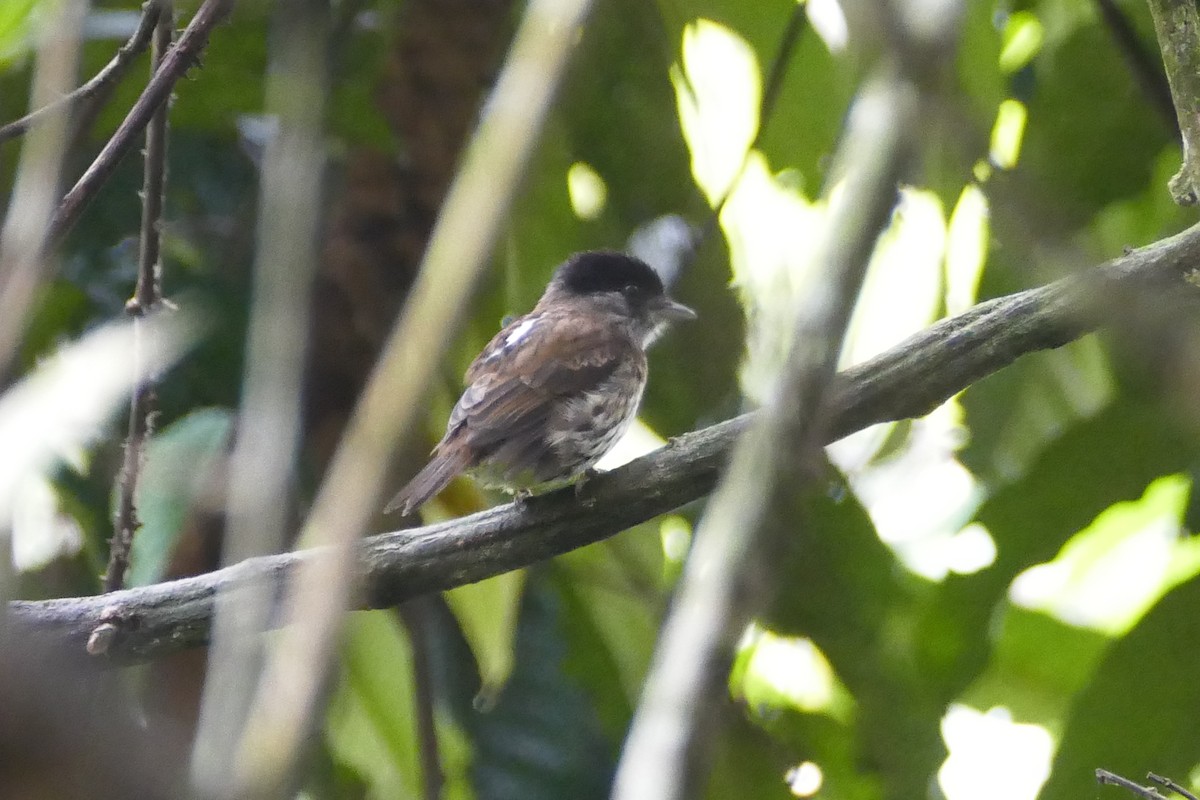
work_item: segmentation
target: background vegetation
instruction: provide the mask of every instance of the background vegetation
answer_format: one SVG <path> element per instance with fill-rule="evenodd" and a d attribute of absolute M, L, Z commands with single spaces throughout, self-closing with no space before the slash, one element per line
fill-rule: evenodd
<path fill-rule="evenodd" d="M 1200 544 L 1196 539 L 1196 319 L 1152 302 L 1110 309 L 1107 328 L 989 375 L 923 418 L 873 426 L 830 447 L 832 464 L 792 522 L 803 545 L 782 567 L 776 597 L 741 637 L 722 701 L 727 718 L 703 772 L 711 798 L 1066 798 L 1119 792 L 1093 788 L 1096 767 L 1135 777 L 1152 770 L 1200 789 Z M 139 519 L 126 585 L 144 586 L 221 567 L 232 443 L 245 429 L 248 338 L 270 253 L 289 237 L 318 242 L 312 287 L 297 273 L 309 339 L 279 344 L 304 356 L 296 466 L 282 452 L 279 521 L 290 549 L 404 299 L 526 7 L 501 1 L 343 0 L 323 9 L 327 40 L 314 73 L 279 71 L 293 9 L 241 2 L 173 94 L 162 229 L 162 290 L 199 332 L 157 380 L 157 408 L 136 495 Z M 387 484 L 399 487 L 440 433 L 464 368 L 507 316 L 530 308 L 558 260 L 579 248 L 632 247 L 654 259 L 702 321 L 673 331 L 653 352 L 641 429 L 614 454 L 613 464 L 765 402 L 788 359 L 791 314 L 822 276 L 812 257 L 829 217 L 833 156 L 853 101 L 884 46 L 846 22 L 834 0 L 600 0 L 586 21 L 476 293 L 461 325 L 419 331 L 412 348 L 448 348 Z M 918 150 L 871 263 L 840 361 L 850 367 L 977 303 L 1069 275 L 1182 230 L 1195 214 L 1173 203 L 1166 184 L 1180 164 L 1179 136 L 1148 6 L 1137 0 L 972 0 L 963 5 L 954 38 L 930 79 Z M 287 792 L 307 797 L 606 798 L 704 501 L 551 560 L 392 609 L 349 613 L 325 707 Z M 0 726 L 0 786 L 9 797 L 126 796 L 130 785 L 170 797 L 184 785 L 205 682 L 206 651 L 192 649 L 142 666 L 98 671 L 52 649 L 42 662 L 24 634 L 4 629 L 0 694 L 14 711 Z M 15 571 L 2 577 L 5 600 L 96 595 L 106 568 L 128 422 L 115 408 L 130 361 L 127 347 L 80 368 L 0 419 L 54 447 L 42 457 L 0 466 Z M 123 316 L 137 278 L 142 165 L 134 153 L 123 159 L 58 247 L 31 306 L 0 405 Z M 274 118 L 304 119 L 270 88 L 289 77 L 329 88 L 309 109 L 323 124 L 320 170 L 282 162 L 299 179 L 283 193 L 320 199 L 319 224 L 280 234 L 260 214 L 299 214 L 265 189 Z M 37 45 L 59 18 L 53 1 L 7 0 L 0 9 L 0 121 L 28 112 Z M 73 113 L 65 142 L 64 189 L 91 163 L 144 88 L 148 55 L 139 55 L 130 76 Z M 100 0 L 87 12 L 77 75 L 95 75 L 136 27 L 138 7 Z M 495 501 L 463 481 L 427 510 L 427 521 L 463 516 Z M 18 160 L 40 133 L 0 142 L 0 183 L 13 209 Z M 399 524 L 377 516 L 372 533 Z M 197 10 L 181 3 L 181 27 Z"/>

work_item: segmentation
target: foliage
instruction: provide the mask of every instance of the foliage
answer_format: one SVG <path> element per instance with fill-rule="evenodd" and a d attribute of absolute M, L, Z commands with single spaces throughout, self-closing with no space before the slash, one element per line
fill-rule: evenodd
<path fill-rule="evenodd" d="M 924 420 L 881 426 L 835 446 L 821 491 L 797 497 L 786 522 L 796 533 L 779 596 L 745 636 L 729 683 L 729 726 L 719 743 L 707 797 L 789 797 L 788 771 L 807 762 L 819 767 L 821 797 L 864 800 L 934 794 L 940 768 L 967 745 L 945 735 L 947 710 L 962 705 L 1047 729 L 1055 751 L 978 766 L 974 794 L 1005 794 L 1004 771 L 1050 769 L 1041 798 L 1089 795 L 1097 766 L 1136 776 L 1150 770 L 1196 784 L 1200 759 L 1196 670 L 1200 590 L 1192 483 L 1196 474 L 1195 356 L 1157 359 L 1161 330 L 1141 340 L 1121 332 L 1030 357 L 980 382 Z M 634 232 L 674 214 L 705 230 L 718 198 L 733 192 L 673 291 L 699 310 L 703 324 L 676 329 L 654 350 L 642 421 L 663 438 L 713 422 L 764 396 L 785 357 L 786 318 L 804 284 L 828 161 L 863 70 L 826 25 L 804 28 L 772 108 L 761 117 L 758 101 L 794 4 L 791 0 L 608 0 L 591 17 L 472 316 L 456 336 L 444 384 L 434 388 L 426 430 L 439 431 L 465 365 L 507 315 L 528 309 L 561 256 L 586 247 L 623 247 Z M 1166 180 L 1180 159 L 1171 122 L 1156 110 L 1094 5 L 1058 0 L 1007 3 L 969 2 L 949 84 L 958 117 L 928 126 L 921 162 L 873 261 L 845 360 L 862 360 L 943 316 L 1175 232 L 1193 218 L 1167 201 Z M 548 563 L 453 593 L 424 617 L 446 798 L 605 798 L 700 504 Z M 132 579 L 138 584 L 214 567 L 221 454 L 236 423 L 253 250 L 263 90 L 270 22 L 261 5 L 246 3 L 216 34 L 201 66 L 179 85 L 172 112 L 164 283 L 169 296 L 205 311 L 208 334 L 161 382 L 158 423 L 147 461 Z M 336 43 L 328 142 L 332 189 L 321 301 L 337 309 L 313 330 L 315 355 L 337 353 L 309 388 L 300 509 L 324 468 L 329 444 L 378 344 L 374 320 L 390 320 L 416 264 L 396 262 L 381 279 L 337 237 L 350 228 L 363 248 L 387 248 L 429 225 L 397 184 L 371 184 L 355 166 L 377 158 L 406 174 L 409 143 L 392 128 L 388 84 L 405 24 L 402 3 L 335 3 L 359 12 Z M 390 611 L 356 614 L 305 788 L 308 797 L 420 797 L 413 643 Z M 135 278 L 139 165 L 127 159 L 65 243 L 57 277 L 42 288 L 18 369 L 26 373 L 65 342 L 118 317 Z M 92 593 L 108 540 L 123 421 L 110 422 L 102 439 L 74 442 L 40 507 L 79 529 L 75 545 L 56 528 L 58 558 L 21 575 L 26 597 Z M 0 3 L 0 113 L 15 118 L 28 91 L 37 3 Z M 79 175 L 140 91 L 132 78 L 117 90 L 66 167 Z M 1156 65 L 1153 31 L 1144 4 L 1117 4 Z M 459 514 L 479 505 L 479 494 L 455 486 L 434 513 Z M 103 37 L 85 42 L 83 70 L 95 72 L 119 43 Z M 0 186 L 9 193 L 18 145 L 0 143 Z M 196 676 L 169 675 L 175 694 L 196 700 Z M 111 2 L 93 14 L 134 11 L 133 3 Z"/>

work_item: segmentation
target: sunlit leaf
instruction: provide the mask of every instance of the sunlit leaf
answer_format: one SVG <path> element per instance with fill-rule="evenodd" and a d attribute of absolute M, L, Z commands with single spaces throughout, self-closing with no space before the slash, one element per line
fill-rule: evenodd
<path fill-rule="evenodd" d="M 525 577 L 523 570 L 509 572 L 474 584 L 469 584 L 446 592 L 445 597 L 474 653 L 479 668 L 483 695 L 490 696 L 502 688 L 512 669 L 515 631 Z"/>
<path fill-rule="evenodd" d="M 45 471 L 83 447 L 101 433 L 101 428 L 130 390 L 135 380 L 130 366 L 134 351 L 134 335 L 130 324 L 115 324 L 96 330 L 42 362 L 36 370 L 0 396 L 0 440 L 6 443 L 0 463 L 0 520 L 10 518 L 16 491 L 27 475 Z M 182 353 L 190 338 L 183 314 L 155 319 L 145 326 L 142 356 L 146 370 L 161 370 Z"/>
<path fill-rule="evenodd" d="M 1071 712 L 1049 781 L 1040 796 L 1044 800 L 1079 797 L 1082 787 L 1092 785 L 1098 766 L 1136 780 L 1151 772 L 1186 780 L 1197 762 L 1195 742 L 1200 741 L 1200 681 L 1196 680 L 1195 642 L 1200 639 L 1200 580 L 1193 579 L 1167 594 L 1128 635 L 1114 643 L 1101 662 L 1090 684 L 1081 692 Z"/>
<path fill-rule="evenodd" d="M 998 548 L 994 565 L 972 576 L 950 576 L 938 589 L 922 622 L 919 637 L 921 670 L 931 687 L 940 685 L 948 697 L 958 693 L 981 672 L 991 647 L 990 623 L 1012 580 L 1024 569 L 1052 558 L 1066 541 L 1115 502 L 1139 497 L 1151 480 L 1182 468 L 1189 450 L 1185 439 L 1156 408 L 1122 400 L 1090 419 L 1081 421 L 1047 447 L 1021 478 L 995 492 L 980 508 L 975 518 L 988 529 Z"/>
<path fill-rule="evenodd" d="M 25 54 L 29 50 L 34 27 L 35 10 L 39 4 L 39 0 L 6 0 L 0 7 L 0 68 L 5 67 Z M 52 5 L 46 2 L 41 5 Z"/>
<path fill-rule="evenodd" d="M 524 800 L 600 800 L 607 797 L 615 755 L 615 745 L 604 738 L 600 723 L 585 691 L 566 669 L 563 609 L 551 588 L 534 577 L 526 590 L 517 634 L 516 665 L 507 684 L 491 706 L 478 707 L 461 722 L 474 747 L 472 774 L 479 797 L 518 797 Z"/>
<path fill-rule="evenodd" d="M 332 697 L 324 728 L 326 740 L 334 759 L 354 769 L 371 788 L 371 797 L 405 800 L 418 798 L 421 779 L 416 729 L 412 653 L 405 634 L 391 611 L 358 612 L 349 618 L 342 648 L 340 678 Z"/>

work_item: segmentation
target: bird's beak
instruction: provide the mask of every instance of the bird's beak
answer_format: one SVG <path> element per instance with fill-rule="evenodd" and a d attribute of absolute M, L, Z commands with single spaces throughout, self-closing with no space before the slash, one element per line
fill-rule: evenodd
<path fill-rule="evenodd" d="M 657 303 L 653 309 L 655 317 L 664 322 L 693 320 L 697 318 L 696 312 L 692 309 L 667 297 L 663 297 L 660 303 Z"/>

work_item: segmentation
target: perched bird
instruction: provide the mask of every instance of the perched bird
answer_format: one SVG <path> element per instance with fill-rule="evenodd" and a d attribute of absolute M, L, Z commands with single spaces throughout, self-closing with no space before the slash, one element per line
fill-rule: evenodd
<path fill-rule="evenodd" d="M 585 473 L 611 448 L 634 420 L 647 380 L 646 349 L 671 321 L 696 318 L 695 312 L 667 296 L 658 274 L 642 260 L 612 250 L 577 253 L 560 265 L 533 311 L 506 324 L 474 361 L 465 374 L 466 387 L 451 414 L 445 435 L 434 449 L 431 461 L 400 491 L 384 510 L 410 513 L 439 492 L 458 474 L 468 471 L 486 486 L 526 494 L 566 485 Z"/>

